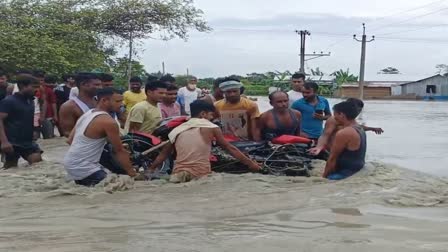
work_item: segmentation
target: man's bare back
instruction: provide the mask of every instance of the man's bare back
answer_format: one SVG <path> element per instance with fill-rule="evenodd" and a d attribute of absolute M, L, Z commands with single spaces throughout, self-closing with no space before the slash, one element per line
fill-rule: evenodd
<path fill-rule="evenodd" d="M 74 101 L 70 100 L 69 100 L 62 105 L 59 112 L 60 124 L 61 128 L 63 132 L 62 132 L 65 137 L 68 137 L 75 126 L 77 121 L 83 114 L 83 112 Z"/>

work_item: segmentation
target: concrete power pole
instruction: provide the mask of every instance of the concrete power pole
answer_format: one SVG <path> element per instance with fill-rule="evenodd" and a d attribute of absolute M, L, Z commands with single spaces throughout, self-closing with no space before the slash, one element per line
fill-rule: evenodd
<path fill-rule="evenodd" d="M 300 70 L 298 70 L 302 73 L 305 73 L 305 46 L 306 36 L 309 35 L 307 36 L 311 35 L 309 31 L 305 30 L 297 31 L 296 29 L 296 33 L 300 35 L 300 46 L 301 44 L 300 51 Z"/>
<path fill-rule="evenodd" d="M 315 52 L 312 54 L 306 54 L 305 52 L 305 48 L 306 36 L 309 35 L 307 36 L 311 35 L 309 31 L 305 30 L 301 30 L 301 31 L 296 30 L 295 32 L 300 35 L 300 45 L 301 43 L 300 52 L 300 69 L 299 71 L 304 74 L 305 74 L 305 61 L 325 56 L 330 56 L 330 53 L 324 54 L 322 51 L 320 54 L 316 54 Z M 313 58 L 307 59 L 305 58 L 309 56 Z"/>
<path fill-rule="evenodd" d="M 366 50 L 366 44 L 375 40 L 375 36 L 372 36 L 372 39 L 368 40 L 367 39 L 365 24 L 364 22 L 363 25 L 363 32 L 362 39 L 360 40 L 356 38 L 356 33 L 353 38 L 357 41 L 362 43 L 361 52 L 360 74 L 359 77 L 359 86 L 360 100 L 364 99 L 364 82 L 365 70 Z"/>

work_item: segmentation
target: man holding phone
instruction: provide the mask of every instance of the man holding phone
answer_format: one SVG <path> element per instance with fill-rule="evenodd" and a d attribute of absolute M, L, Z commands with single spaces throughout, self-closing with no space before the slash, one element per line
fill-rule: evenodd
<path fill-rule="evenodd" d="M 316 140 L 320 137 L 323 131 L 323 121 L 324 121 L 331 117 L 331 112 L 328 100 L 323 97 L 317 95 L 318 89 L 319 88 L 317 84 L 313 82 L 306 82 L 302 90 L 304 98 L 296 101 L 292 104 L 291 108 L 298 111 L 302 113 L 301 127 L 302 131 L 301 136 Z"/>

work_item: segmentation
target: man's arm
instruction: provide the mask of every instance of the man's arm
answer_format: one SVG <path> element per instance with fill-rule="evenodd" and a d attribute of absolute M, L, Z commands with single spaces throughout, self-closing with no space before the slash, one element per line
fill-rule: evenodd
<path fill-rule="evenodd" d="M 116 158 L 120 165 L 126 172 L 130 177 L 135 177 L 137 174 L 131 163 L 130 159 L 129 154 L 123 146 L 121 140 L 118 126 L 116 122 L 112 119 L 108 118 L 102 126 L 104 128 L 107 138 L 111 144 Z"/>
<path fill-rule="evenodd" d="M 66 142 L 70 145 L 72 144 L 75 133 L 76 128 L 74 127 L 69 136 Z"/>
<path fill-rule="evenodd" d="M 56 93 L 55 95 L 54 91 L 50 91 L 48 95 L 49 95 L 49 99 L 48 99 L 51 106 L 53 110 L 54 116 L 54 118 L 53 118 L 55 122 L 58 122 L 57 107 L 57 102 Z"/>
<path fill-rule="evenodd" d="M 326 164 L 324 174 L 323 172 L 323 177 L 328 177 L 328 175 L 336 170 L 336 163 L 338 158 L 343 151 L 347 146 L 350 138 L 350 133 L 346 130 L 340 130 L 336 135 L 331 149 L 330 156 Z"/>
<path fill-rule="evenodd" d="M 8 95 L 12 95 L 12 93 L 13 95 L 14 85 L 9 85 L 6 90 L 6 94 Z"/>
<path fill-rule="evenodd" d="M 8 116 L 8 114 L 3 112 L 0 112 L 0 135 L 1 151 L 7 153 L 11 153 L 14 151 L 13 147 L 9 142 L 8 138 L 7 138 L 4 125 L 4 121 Z"/>
<path fill-rule="evenodd" d="M 246 165 L 253 171 L 257 171 L 261 170 L 261 167 L 255 162 L 251 160 L 237 149 L 237 148 L 225 140 L 221 130 L 218 128 L 214 128 L 213 131 L 214 138 L 216 139 L 217 144 L 221 146 L 222 148 L 226 150 L 234 157 L 238 160 L 245 165 Z"/>
<path fill-rule="evenodd" d="M 67 102 L 61 106 L 59 113 L 59 119 L 60 125 L 62 132 L 65 137 L 69 137 L 71 132 L 74 127 L 76 123 L 76 121 L 74 117 L 73 116 L 73 106 L 72 106 Z"/>
<path fill-rule="evenodd" d="M 294 110 L 293 111 L 295 114 L 298 120 L 299 127 L 298 125 L 296 132 L 296 136 L 300 136 L 301 132 L 301 123 L 302 117 L 301 112 Z"/>
<path fill-rule="evenodd" d="M 333 116 L 326 121 L 324 130 L 323 134 L 319 137 L 318 141 L 317 146 L 309 150 L 310 154 L 314 155 L 318 155 L 321 151 L 325 149 L 332 135 L 333 135 L 337 128 L 337 123 Z"/>
<path fill-rule="evenodd" d="M 142 124 L 144 121 L 145 113 L 145 109 L 143 108 L 138 107 L 134 107 L 130 113 L 128 120 L 130 121 L 129 128 L 129 132 L 131 132 L 140 131 Z"/>
<path fill-rule="evenodd" d="M 254 141 L 261 141 L 261 132 L 258 123 L 260 115 L 259 111 L 258 106 L 254 101 L 253 103 L 253 108 L 252 108 L 250 113 L 251 129 L 251 134 L 253 138 Z"/>
<path fill-rule="evenodd" d="M 171 154 L 173 152 L 174 148 L 171 142 L 169 142 L 163 147 L 161 152 L 160 153 L 149 168 L 148 170 L 151 172 L 155 171 Z"/>
<path fill-rule="evenodd" d="M 364 130 L 364 131 L 368 132 L 366 131 L 371 131 L 377 133 L 375 134 L 380 135 L 385 132 L 384 131 L 382 128 L 369 127 L 364 125 L 361 125 Z"/>

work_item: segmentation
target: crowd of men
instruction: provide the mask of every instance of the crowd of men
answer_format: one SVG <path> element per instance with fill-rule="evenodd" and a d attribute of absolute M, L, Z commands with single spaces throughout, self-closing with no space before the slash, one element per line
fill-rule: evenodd
<path fill-rule="evenodd" d="M 85 73 L 63 76 L 64 84 L 56 85 L 57 79 L 40 71 L 32 72 L 17 73 L 15 85 L 8 84 L 6 74 L 0 71 L 0 139 L 5 168 L 16 167 L 20 156 L 31 164 L 41 161 L 42 151 L 36 143 L 38 137 L 53 138 L 55 126 L 60 135 L 66 137 L 70 147 L 64 159 L 64 166 L 70 176 L 79 185 L 92 186 L 103 180 L 108 175 L 100 163 L 105 143 L 111 143 L 116 158 L 127 175 L 139 180 L 147 178 L 148 174 L 138 174 L 132 166 L 128 153 L 121 142 L 121 136 L 134 132 L 152 133 L 162 119 L 186 114 L 192 118 L 171 132 L 168 143 L 149 169 L 149 173 L 154 172 L 162 162 L 175 152 L 176 159 L 171 182 L 186 182 L 211 173 L 209 157 L 212 142 L 216 142 L 253 171 L 261 170 L 260 165 L 250 159 L 228 142 L 232 140 L 250 140 L 254 141 L 269 140 L 282 135 L 302 136 L 314 140 L 317 145 L 309 151 L 316 156 L 328 151 L 330 155 L 323 176 L 330 179 L 341 179 L 351 176 L 364 166 L 366 147 L 366 131 L 374 131 L 379 134 L 383 130 L 359 125 L 356 120 L 364 105 L 359 99 L 350 99 L 334 106 L 332 115 L 328 100 L 318 94 L 318 85 L 313 82 L 305 82 L 305 74 L 294 74 L 291 79 L 292 90 L 288 92 L 277 91 L 270 94 L 269 98 L 272 109 L 260 115 L 257 103 L 243 96 L 244 87 L 239 80 L 230 78 L 217 78 L 212 94 L 204 94 L 197 86 L 197 79 L 193 76 L 185 87 L 178 88 L 174 77 L 167 75 L 159 79 L 149 77 L 143 89 L 143 81 L 138 77 L 131 77 L 128 91 L 122 93 L 113 87 L 113 76 L 106 74 Z M 221 127 L 211 121 L 219 119 Z"/>

